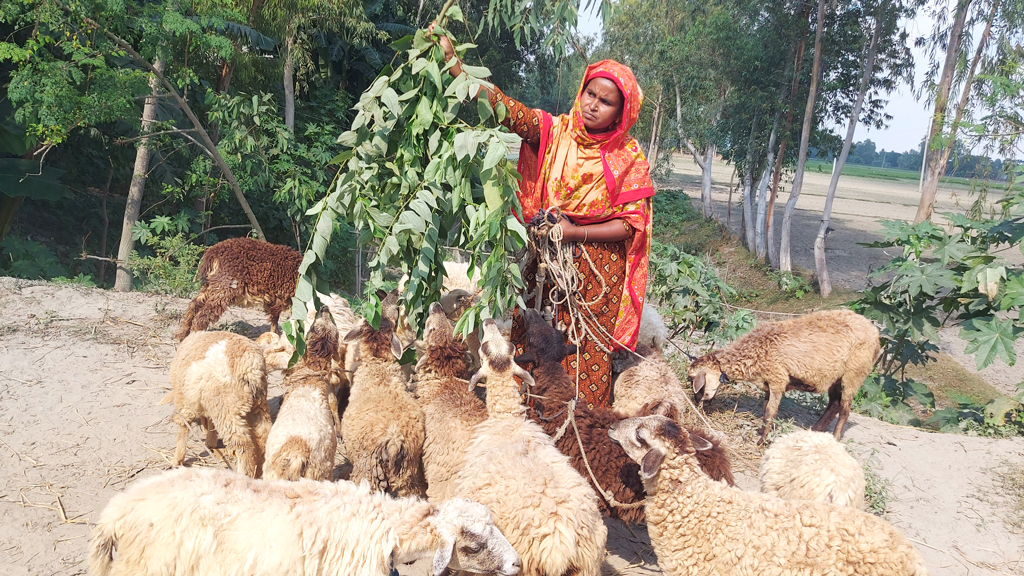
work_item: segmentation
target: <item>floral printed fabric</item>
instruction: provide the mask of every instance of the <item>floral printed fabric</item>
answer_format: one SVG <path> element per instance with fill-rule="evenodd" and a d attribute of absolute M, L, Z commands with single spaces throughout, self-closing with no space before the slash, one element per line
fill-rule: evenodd
<path fill-rule="evenodd" d="M 646 287 L 651 233 L 651 200 L 654 190 L 649 173 L 649 165 L 636 140 L 627 134 L 638 118 L 643 98 L 640 88 L 628 67 L 606 59 L 588 67 L 572 110 L 567 114 L 555 117 L 540 110 L 529 109 L 496 90 L 490 99 L 493 106 L 500 101 L 509 111 L 504 124 L 524 138 L 518 168 L 522 178 L 519 195 L 524 215 L 532 215 L 539 209 L 557 207 L 577 224 L 585 225 L 621 218 L 633 228 L 634 234 L 626 241 L 626 274 L 617 288 L 622 290 L 622 298 L 613 332 L 613 348 L 635 348 Z M 600 77 L 615 81 L 624 98 L 622 116 L 612 130 L 598 135 L 589 135 L 583 123 L 579 97 L 589 80 Z"/>

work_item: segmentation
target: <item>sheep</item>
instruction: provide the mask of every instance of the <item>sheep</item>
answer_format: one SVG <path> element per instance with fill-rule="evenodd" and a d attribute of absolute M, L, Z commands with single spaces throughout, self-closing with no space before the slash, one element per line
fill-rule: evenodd
<path fill-rule="evenodd" d="M 553 576 L 567 574 L 598 576 L 604 556 L 607 529 L 602 521 L 597 496 L 587 482 L 572 466 L 566 456 L 558 451 L 552 440 L 539 425 L 527 419 L 514 374 L 531 384 L 533 378 L 513 361 L 514 347 L 501 336 L 494 320 L 485 320 L 481 351 L 484 366 L 471 378 L 470 390 L 483 379 L 487 379 L 487 419 L 473 428 L 473 437 L 466 450 L 464 463 L 455 480 L 455 493 L 487 505 L 495 515 L 495 523 L 521 555 L 524 576 Z"/>
<path fill-rule="evenodd" d="M 287 246 L 271 244 L 264 241 L 243 237 L 225 240 L 212 246 L 205 251 L 198 270 L 198 275 L 202 285 L 200 291 L 190 303 L 184 314 L 176 337 L 180 342 L 192 332 L 204 330 L 213 323 L 232 305 L 251 307 L 261 306 L 270 318 L 271 330 L 275 334 L 279 332 L 278 320 L 283 310 L 288 308 L 295 293 L 299 266 L 304 255 Z"/>
<path fill-rule="evenodd" d="M 340 427 L 336 398 L 337 390 L 331 379 L 331 373 L 338 365 L 338 331 L 332 320 L 330 308 L 325 305 L 311 327 L 307 341 L 307 348 L 301 363 L 289 370 L 285 378 L 286 397 L 267 439 L 267 462 L 264 476 L 268 479 L 297 480 L 301 477 L 316 480 L 330 480 L 333 470 L 338 431 Z"/>
<path fill-rule="evenodd" d="M 90 541 L 89 571 L 93 576 L 163 574 L 183 576 L 253 574 L 269 576 L 387 575 L 392 565 L 408 563 L 433 556 L 431 576 L 440 576 L 450 568 L 511 576 L 519 571 L 520 558 L 495 526 L 490 512 L 482 505 L 461 498 L 434 505 L 415 498 L 395 499 L 350 482 L 280 481 L 256 481 L 224 470 L 178 469 L 138 481 L 107 504 Z"/>
<path fill-rule="evenodd" d="M 465 344 L 456 336 L 441 304 L 435 301 L 430 307 L 423 334 L 423 345 L 416 368 L 418 400 L 425 417 L 425 438 L 423 448 L 423 464 L 428 498 L 432 501 L 442 500 L 453 496 L 453 478 L 462 467 L 465 450 L 471 439 L 473 427 L 487 418 L 486 408 L 481 400 L 472 392 L 468 390 L 466 381 L 461 379 L 467 369 L 467 350 Z"/>
<path fill-rule="evenodd" d="M 609 426 L 632 414 L 649 414 L 656 410 L 667 410 L 665 405 L 643 405 L 636 413 L 624 414 L 616 410 L 600 407 L 592 409 L 577 405 L 573 413 L 575 428 L 568 422 L 567 405 L 576 395 L 575 384 L 561 364 L 562 359 L 572 352 L 572 346 L 566 346 L 564 334 L 553 327 L 536 311 L 528 310 L 525 315 L 526 333 L 524 354 L 516 358 L 516 362 L 534 362 L 532 375 L 535 382 L 528 406 L 528 415 L 553 437 L 559 450 L 570 458 L 573 465 L 580 474 L 592 482 L 596 479 L 595 489 L 599 492 L 606 491 L 623 507 L 609 502 L 604 497 L 598 501 L 603 515 L 620 519 L 629 523 L 640 523 L 644 521 L 642 502 L 645 495 L 642 483 L 638 475 L 639 467 L 608 436 Z M 715 441 L 715 449 L 701 454 L 705 471 L 717 479 L 733 484 L 731 464 L 723 449 Z"/>
<path fill-rule="evenodd" d="M 637 344 L 637 351 L 643 358 L 626 369 L 617 376 L 613 384 L 613 409 L 628 415 L 638 415 L 640 407 L 650 402 L 660 402 L 681 414 L 692 405 L 687 392 L 673 369 L 657 350 L 642 344 Z"/>
<path fill-rule="evenodd" d="M 664 352 L 664 347 L 668 339 L 668 330 L 661 315 L 649 302 L 644 302 L 635 349 L 639 355 L 646 357 L 653 353 L 661 356 Z M 611 356 L 614 373 L 621 373 L 630 367 L 636 365 L 639 359 L 628 350 L 617 350 Z"/>
<path fill-rule="evenodd" d="M 206 446 L 211 450 L 217 447 L 218 433 L 222 435 L 226 446 L 234 455 L 236 469 L 253 478 L 260 477 L 267 437 L 271 426 L 271 420 L 267 400 L 267 373 L 262 350 L 254 343 L 243 336 L 226 332 L 198 332 L 188 336 L 179 346 L 170 365 L 171 392 L 162 399 L 160 404 L 173 401 L 175 408 L 173 419 L 179 426 L 174 462 L 174 466 L 181 466 L 184 461 L 190 423 L 198 422 L 206 434 Z"/>
<path fill-rule="evenodd" d="M 865 475 L 862 467 L 832 435 L 822 432 L 800 430 L 778 438 L 763 455 L 759 473 L 761 492 L 792 500 L 809 500 L 853 507 L 861 510 L 865 508 Z"/>
<path fill-rule="evenodd" d="M 342 436 L 353 467 L 351 477 L 352 481 L 367 480 L 375 488 L 400 496 L 426 494 L 421 457 L 425 433 L 424 413 L 406 388 L 406 378 L 397 360 L 402 354 L 402 346 L 395 333 L 395 323 L 398 318 L 396 296 L 393 292 L 385 301 L 379 327 L 376 331 L 363 320 L 344 337 L 347 342 L 359 340 L 360 362 L 353 376 L 348 404 L 342 423 Z"/>
<path fill-rule="evenodd" d="M 649 532 L 661 571 L 670 576 L 717 574 L 770 574 L 774 576 L 803 576 L 811 574 L 856 574 L 866 576 L 926 576 L 926 570 L 919 552 L 894 528 L 882 519 L 852 508 L 817 502 L 783 500 L 774 496 L 743 491 L 711 480 L 702 471 L 694 454 L 711 446 L 698 436 L 691 436 L 673 420 L 659 415 L 627 419 L 612 427 L 610 434 L 641 467 L 640 473 L 648 495 L 645 503 Z"/>
<path fill-rule="evenodd" d="M 826 310 L 811 313 L 789 320 L 759 326 L 724 349 L 707 354 L 694 360 L 688 369 L 694 393 L 709 401 L 713 397 L 720 383 L 733 380 L 762 384 L 767 393 L 760 444 L 765 442 L 783 395 L 788 390 L 797 390 L 828 393 L 829 403 L 823 415 L 813 427 L 813 431 L 827 431 L 833 419 L 837 419 L 834 435 L 840 441 L 856 393 L 872 369 L 880 351 L 879 331 L 869 320 L 849 310 Z"/>

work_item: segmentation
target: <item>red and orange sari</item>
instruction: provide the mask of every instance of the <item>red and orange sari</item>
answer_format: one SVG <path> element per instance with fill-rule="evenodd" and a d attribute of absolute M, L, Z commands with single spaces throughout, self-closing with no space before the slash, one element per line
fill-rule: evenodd
<path fill-rule="evenodd" d="M 580 342 L 580 355 L 565 364 L 571 376 L 578 374 L 581 395 L 589 405 L 611 405 L 611 375 L 610 350 L 635 348 L 646 288 L 651 234 L 651 200 L 654 190 L 649 174 L 649 166 L 637 142 L 627 133 L 637 120 L 643 97 L 642 92 L 629 68 L 610 59 L 588 66 L 572 110 L 567 114 L 555 117 L 543 111 L 527 108 L 495 89 L 491 104 L 503 103 L 509 110 L 505 124 L 524 138 L 518 168 L 522 178 L 518 196 L 526 219 L 541 209 L 557 207 L 577 224 L 586 225 L 620 218 L 632 228 L 632 235 L 624 241 L 586 244 L 587 251 L 605 282 L 589 277 L 590 263 L 577 259 L 575 264 L 585 277 L 581 296 L 588 302 L 600 301 L 590 307 L 597 320 L 611 336 L 611 342 Z M 600 76 L 616 83 L 624 99 L 621 117 L 609 132 L 589 135 L 583 123 L 579 96 L 589 81 Z M 560 322 L 569 323 L 567 312 L 558 314 Z M 527 282 L 533 280 L 527 270 Z M 515 330 L 513 340 L 520 336 Z"/>

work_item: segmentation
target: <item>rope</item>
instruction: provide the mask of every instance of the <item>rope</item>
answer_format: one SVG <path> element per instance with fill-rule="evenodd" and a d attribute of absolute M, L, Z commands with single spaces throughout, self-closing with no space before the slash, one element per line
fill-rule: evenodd
<path fill-rule="evenodd" d="M 573 428 L 583 461 L 594 485 L 603 498 L 612 506 L 625 509 L 634 509 L 644 505 L 646 499 L 631 503 L 625 504 L 617 501 L 612 493 L 604 489 L 599 483 L 589 463 L 575 419 L 575 411 L 577 399 L 570 400 L 566 423 L 571 423 Z M 565 430 L 565 423 L 560 432 Z"/>

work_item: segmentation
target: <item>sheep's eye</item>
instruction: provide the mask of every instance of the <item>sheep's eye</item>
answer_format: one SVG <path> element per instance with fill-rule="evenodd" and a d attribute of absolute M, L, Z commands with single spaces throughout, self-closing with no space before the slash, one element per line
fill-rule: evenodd
<path fill-rule="evenodd" d="M 640 431 L 641 430 L 637 429 L 635 436 L 637 443 L 641 446 L 647 445 L 646 444 L 646 442 L 641 438 Z"/>
<path fill-rule="evenodd" d="M 473 544 L 469 544 L 461 547 L 463 553 L 472 555 L 480 553 L 484 547 L 482 542 L 478 542 Z"/>

